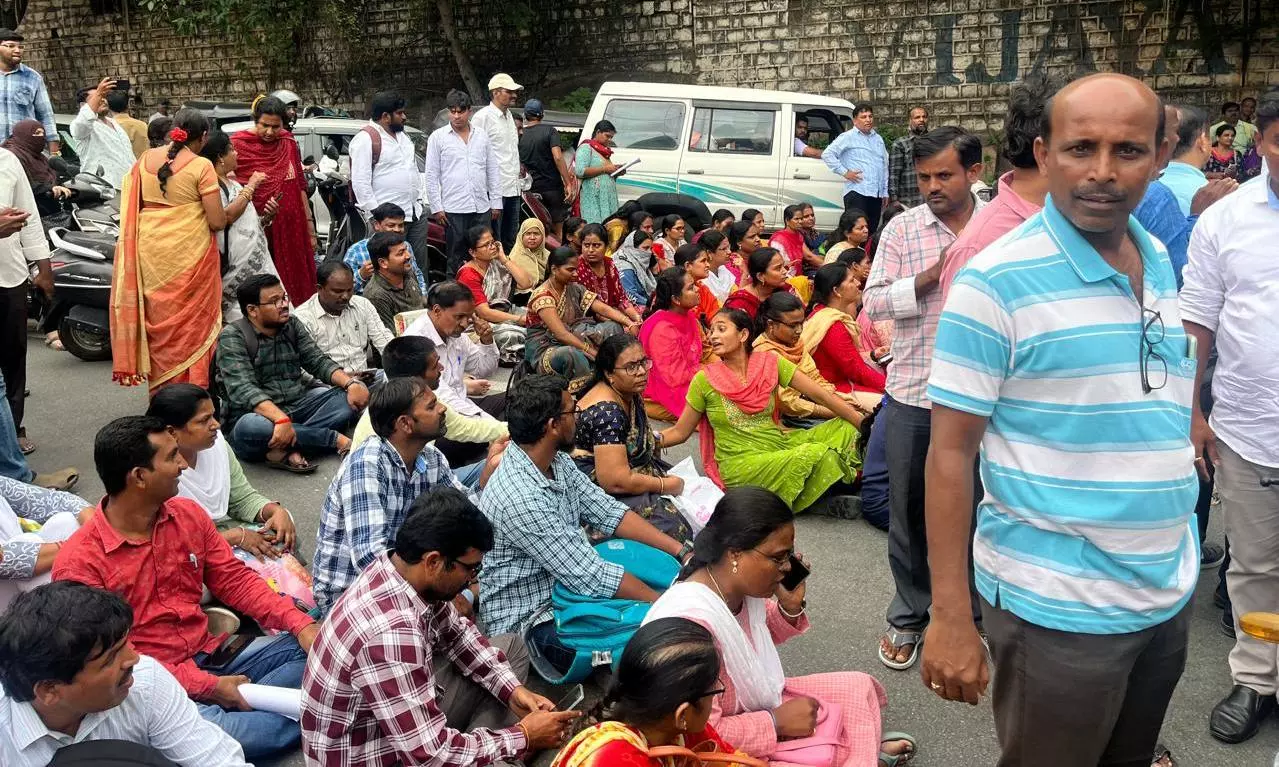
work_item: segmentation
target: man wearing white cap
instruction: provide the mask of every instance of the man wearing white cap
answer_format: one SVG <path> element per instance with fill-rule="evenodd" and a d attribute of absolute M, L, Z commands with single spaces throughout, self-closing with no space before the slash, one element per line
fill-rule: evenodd
<path fill-rule="evenodd" d="M 492 101 L 474 114 L 471 121 L 472 127 L 483 131 L 488 137 L 498 161 L 500 183 L 503 205 L 501 216 L 493 223 L 494 234 L 508 253 L 512 250 L 520 222 L 521 198 L 520 181 L 519 136 L 511 109 L 522 86 L 514 81 L 509 74 L 499 73 L 490 78 L 488 86 Z"/>

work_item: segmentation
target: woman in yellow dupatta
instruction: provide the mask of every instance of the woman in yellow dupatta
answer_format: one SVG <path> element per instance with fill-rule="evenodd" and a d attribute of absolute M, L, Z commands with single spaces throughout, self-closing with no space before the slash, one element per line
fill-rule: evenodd
<path fill-rule="evenodd" d="M 718 764 L 755 765 L 766 764 L 741 754 L 721 739 L 709 723 L 714 698 L 725 691 L 718 684 L 720 659 L 710 630 L 681 616 L 656 619 L 637 630 L 627 645 L 616 675 L 599 706 L 598 717 L 602 721 L 579 732 L 559 753 L 551 767 L 692 767 L 703 763 L 692 751 Z"/>
<path fill-rule="evenodd" d="M 182 109 L 175 116 L 169 144 L 143 153 L 126 178 L 121 196 L 121 230 L 114 263 L 110 320 L 114 380 L 129 387 L 146 381 L 152 391 L 170 382 L 189 382 L 208 389 L 209 369 L 221 323 L 221 266 L 213 233 L 225 228 L 226 220 L 215 171 L 210 161 L 199 156 L 210 129 L 207 119 L 195 109 Z"/>

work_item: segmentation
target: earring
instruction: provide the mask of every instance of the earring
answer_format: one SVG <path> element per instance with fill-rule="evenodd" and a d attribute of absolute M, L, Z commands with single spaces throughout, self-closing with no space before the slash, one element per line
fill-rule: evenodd
<path fill-rule="evenodd" d="M 732 562 L 732 572 L 734 575 L 738 574 L 738 561 L 735 557 Z"/>

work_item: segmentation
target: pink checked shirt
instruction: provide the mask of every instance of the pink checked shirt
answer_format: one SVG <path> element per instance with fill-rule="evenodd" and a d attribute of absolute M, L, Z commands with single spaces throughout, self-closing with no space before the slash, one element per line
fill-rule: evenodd
<path fill-rule="evenodd" d="M 471 621 L 461 617 L 449 603 L 426 603 L 397 572 L 386 554 L 379 556 L 347 590 L 323 624 L 312 650 L 303 679 L 301 725 L 306 763 L 312 767 L 388 767 L 400 764 L 430 764 L 445 767 L 481 767 L 499 760 L 512 760 L 528 746 L 521 729 L 459 731 L 449 728 L 437 698 L 437 685 L 432 660 L 434 654 L 456 665 L 468 677 L 506 703 L 520 684 L 501 651 L 491 646 Z"/>
<path fill-rule="evenodd" d="M 975 213 L 948 253 L 937 290 L 941 293 L 943 303 L 958 272 L 979 253 L 1005 234 L 1019 226 L 1041 210 L 1041 206 L 1020 197 L 1011 189 L 1012 171 L 1006 173 L 999 179 L 997 195 L 980 211 Z"/>
<path fill-rule="evenodd" d="M 939 288 L 920 299 L 916 298 L 913 277 L 935 265 L 943 250 L 956 241 L 957 236 L 936 217 L 925 203 L 908 210 L 891 219 L 882 235 L 864 291 L 863 308 L 873 321 L 894 320 L 894 332 L 892 344 L 893 361 L 888 368 L 886 391 L 896 402 L 927 409 L 931 406 L 926 395 L 938 321 L 944 300 Z M 974 196 L 975 209 L 980 210 L 985 203 Z"/>

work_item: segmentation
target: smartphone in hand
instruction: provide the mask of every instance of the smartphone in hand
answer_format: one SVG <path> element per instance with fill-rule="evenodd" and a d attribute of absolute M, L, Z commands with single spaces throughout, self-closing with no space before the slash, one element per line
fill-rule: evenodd
<path fill-rule="evenodd" d="M 793 552 L 790 556 L 790 569 L 786 574 L 781 583 L 782 588 L 788 591 L 794 591 L 810 574 L 810 570 Z"/>
<path fill-rule="evenodd" d="M 584 702 L 584 690 L 583 685 L 578 684 L 568 690 L 568 693 L 555 704 L 555 711 L 575 711 Z"/>

